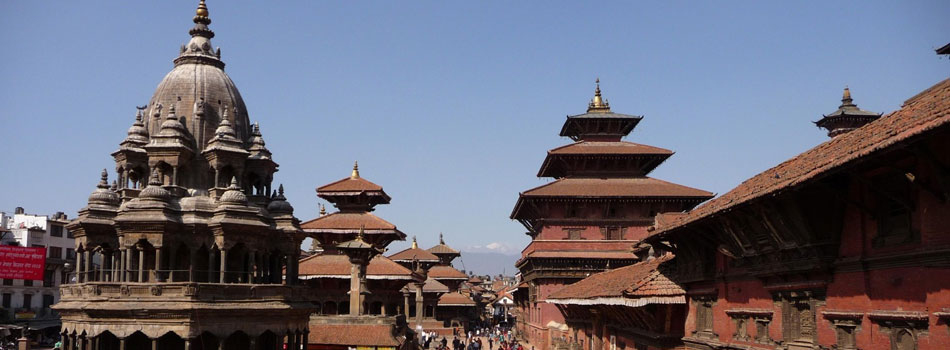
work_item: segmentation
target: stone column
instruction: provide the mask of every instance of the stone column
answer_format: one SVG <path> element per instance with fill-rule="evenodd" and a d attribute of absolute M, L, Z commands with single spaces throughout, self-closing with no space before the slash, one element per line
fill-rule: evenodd
<path fill-rule="evenodd" d="M 380 315 L 386 315 L 387 313 L 387 305 L 384 300 L 381 305 Z"/>
<path fill-rule="evenodd" d="M 220 264 L 221 264 L 220 273 L 219 271 L 220 279 L 219 283 L 225 283 L 226 279 L 227 263 L 227 249 L 221 249 Z"/>
<path fill-rule="evenodd" d="M 190 339 L 189 337 L 189 339 L 185 339 L 184 350 L 191 350 L 194 339 Z"/>
<path fill-rule="evenodd" d="M 247 282 L 252 284 L 255 283 L 256 271 L 255 267 L 256 263 L 256 252 L 249 252 L 248 255 L 249 262 L 249 266 L 247 276 Z"/>
<path fill-rule="evenodd" d="M 87 256 L 85 249 L 77 253 L 77 266 L 76 270 L 77 278 L 76 277 L 77 282 L 85 282 L 85 277 L 86 277 L 84 272 L 85 268 L 85 261 Z"/>
<path fill-rule="evenodd" d="M 270 263 L 270 258 L 271 258 L 270 254 L 265 252 L 266 253 L 262 253 L 262 259 L 263 267 L 261 272 L 262 274 L 261 278 L 264 283 L 272 283 L 271 279 L 270 268 L 271 264 Z"/>
<path fill-rule="evenodd" d="M 126 350 L 126 338 L 119 338 L 119 350 Z"/>
<path fill-rule="evenodd" d="M 214 281 L 214 271 L 213 267 L 215 262 L 214 256 L 214 252 L 213 248 L 209 250 L 208 261 L 208 265 L 207 278 L 209 283 L 215 282 Z"/>
<path fill-rule="evenodd" d="M 362 307 L 360 298 L 361 294 L 360 287 L 360 265 L 355 261 L 351 263 L 350 289 L 349 294 L 350 299 L 349 303 L 350 315 L 357 316 L 361 314 L 361 309 Z"/>
<path fill-rule="evenodd" d="M 423 321 L 424 312 L 423 305 L 423 287 L 424 283 L 416 283 L 416 324 L 421 325 Z"/>
<path fill-rule="evenodd" d="M 145 260 L 145 254 L 144 247 L 137 247 L 137 251 L 139 256 L 138 275 L 138 281 L 136 282 L 144 282 Z"/>
<path fill-rule="evenodd" d="M 123 280 L 127 282 L 132 280 L 132 273 L 131 269 L 132 255 L 130 250 L 127 248 L 123 250 L 124 260 L 124 266 L 123 271 L 124 275 Z"/>
<path fill-rule="evenodd" d="M 160 274 L 161 264 L 162 261 L 161 256 L 161 247 L 155 247 L 155 260 L 154 273 L 155 279 L 154 277 L 154 282 L 163 282 L 164 280 Z"/>
<path fill-rule="evenodd" d="M 197 251 L 194 249 L 189 249 L 189 261 L 188 282 L 195 282 L 196 278 L 195 270 L 195 266 L 197 262 Z"/>
<path fill-rule="evenodd" d="M 403 313 L 406 317 L 406 318 L 408 322 L 410 316 L 409 312 L 410 308 L 410 296 L 409 292 L 405 292 L 403 293 L 404 299 Z"/>

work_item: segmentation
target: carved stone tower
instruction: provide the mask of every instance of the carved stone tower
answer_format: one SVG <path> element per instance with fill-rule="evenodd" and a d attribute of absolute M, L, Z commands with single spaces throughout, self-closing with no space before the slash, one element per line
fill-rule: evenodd
<path fill-rule="evenodd" d="M 305 342 L 311 307 L 297 281 L 297 263 L 304 234 L 282 190 L 271 192 L 271 182 L 278 165 L 271 158 L 257 124 L 251 125 L 242 99 L 233 82 L 223 70 L 220 49 L 212 50 L 209 12 L 203 0 L 197 9 L 189 43 L 182 47 L 171 72 L 161 82 L 147 106 L 140 108 L 125 140 L 113 154 L 119 179 L 109 188 L 106 171 L 76 220 L 67 226 L 75 235 L 79 255 L 72 283 L 63 286 L 61 302 L 53 307 L 62 314 L 64 340 L 67 349 L 284 349 L 300 349 Z"/>

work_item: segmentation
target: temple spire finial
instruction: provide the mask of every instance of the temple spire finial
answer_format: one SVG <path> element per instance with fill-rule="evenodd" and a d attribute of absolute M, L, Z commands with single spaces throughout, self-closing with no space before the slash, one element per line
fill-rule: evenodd
<path fill-rule="evenodd" d="M 416 236 L 413 236 L 413 239 L 411 248 L 414 249 L 418 249 L 418 246 Z"/>
<path fill-rule="evenodd" d="M 204 0 L 200 0 L 198 6 L 196 10 L 196 15 L 193 19 L 194 23 L 198 23 L 207 25 L 211 23 L 209 16 L 209 12 Z"/>
<path fill-rule="evenodd" d="M 106 189 L 110 188 L 109 187 L 108 180 L 108 174 L 107 169 L 104 168 L 101 173 L 101 176 L 100 181 L 97 186 L 97 188 Z"/>
<path fill-rule="evenodd" d="M 440 244 L 444 245 L 445 244 L 444 240 L 443 235 L 440 231 L 439 238 L 439 240 Z"/>
<path fill-rule="evenodd" d="M 850 106 L 854 105 L 853 102 L 850 91 L 848 86 L 846 85 L 843 92 L 842 100 L 842 106 Z"/>
<path fill-rule="evenodd" d="M 321 204 L 320 206 L 320 210 L 319 212 L 320 216 L 324 216 L 327 215 L 327 211 L 326 210 L 325 205 Z"/>
<path fill-rule="evenodd" d="M 355 161 L 351 175 L 352 180 L 353 179 L 356 179 L 360 177 L 358 166 L 358 161 Z"/>
<path fill-rule="evenodd" d="M 602 96 L 599 84 L 599 76 L 595 81 L 595 93 L 593 98 L 589 104 L 588 109 L 588 113 L 609 113 L 610 109 L 609 104 Z"/>

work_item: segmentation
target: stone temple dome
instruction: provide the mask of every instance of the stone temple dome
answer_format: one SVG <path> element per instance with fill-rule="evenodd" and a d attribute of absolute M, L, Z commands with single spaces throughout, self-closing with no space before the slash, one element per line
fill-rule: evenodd
<path fill-rule="evenodd" d="M 229 111 L 229 117 L 238 137 L 243 140 L 250 138 L 250 123 L 245 104 L 235 84 L 224 71 L 225 65 L 220 56 L 220 49 L 212 49 L 211 40 L 215 34 L 207 27 L 212 21 L 206 16 L 199 15 L 194 17 L 195 26 L 189 32 L 192 37 L 189 42 L 181 47 L 179 55 L 174 61 L 175 66 L 164 78 L 158 86 L 148 104 L 146 125 L 150 134 L 157 134 L 161 124 L 162 117 L 172 105 L 176 106 L 178 116 L 184 117 L 183 123 L 192 133 L 200 149 L 212 138 L 225 108 Z"/>
<path fill-rule="evenodd" d="M 160 185 L 179 187 L 181 191 L 172 191 L 180 196 L 184 191 L 194 194 L 211 192 L 219 188 L 218 195 L 224 191 L 232 178 L 237 178 L 238 187 L 248 195 L 266 197 L 271 191 L 271 183 L 278 166 L 264 146 L 260 133 L 250 122 L 245 104 L 235 84 L 224 70 L 225 64 L 221 59 L 221 50 L 212 46 L 211 39 L 216 35 L 209 27 L 211 20 L 206 6 L 202 0 L 193 19 L 194 25 L 189 31 L 191 38 L 180 49 L 173 68 L 159 84 L 147 105 L 140 108 L 141 120 L 136 119 L 127 138 L 113 154 L 119 179 L 119 188 L 145 189 L 151 172 L 157 169 Z"/>

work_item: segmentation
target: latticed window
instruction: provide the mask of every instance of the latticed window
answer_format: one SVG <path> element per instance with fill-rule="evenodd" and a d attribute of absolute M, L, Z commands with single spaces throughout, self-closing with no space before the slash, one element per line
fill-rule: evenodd
<path fill-rule="evenodd" d="M 601 228 L 605 240 L 623 240 L 623 234 L 624 228 L 619 226 L 607 226 Z"/>
<path fill-rule="evenodd" d="M 702 299 L 694 299 L 695 310 L 695 334 L 703 336 L 712 337 L 713 335 L 713 301 L 709 298 L 704 298 Z"/>
<path fill-rule="evenodd" d="M 582 231 L 581 229 L 568 229 L 567 232 L 567 239 L 572 240 L 578 240 L 582 239 L 581 235 Z"/>

